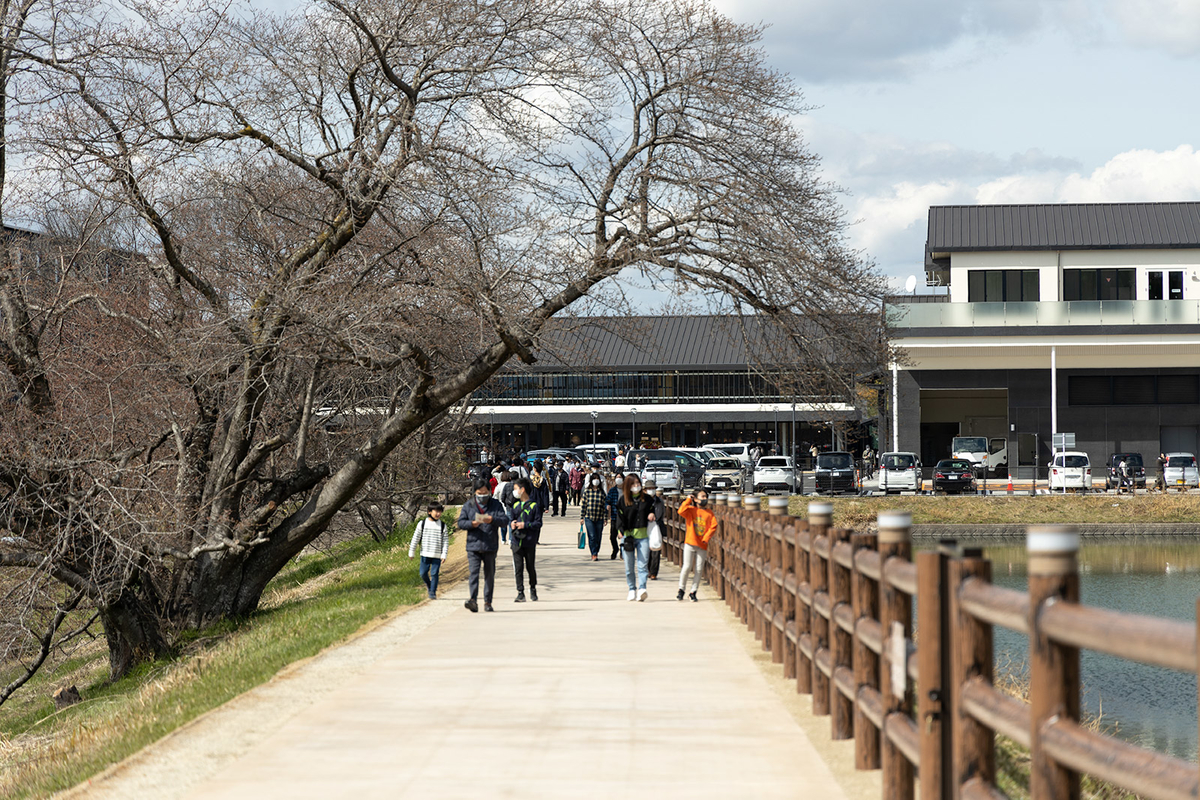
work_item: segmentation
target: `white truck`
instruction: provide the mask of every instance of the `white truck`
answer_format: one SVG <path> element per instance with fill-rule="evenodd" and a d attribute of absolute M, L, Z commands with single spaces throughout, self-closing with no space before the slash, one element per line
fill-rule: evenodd
<path fill-rule="evenodd" d="M 968 460 L 973 464 L 976 474 L 981 477 L 1005 477 L 1008 473 L 1008 463 L 1007 442 L 1006 438 L 991 438 L 980 436 L 959 436 L 953 438 L 951 446 L 951 458 Z"/>

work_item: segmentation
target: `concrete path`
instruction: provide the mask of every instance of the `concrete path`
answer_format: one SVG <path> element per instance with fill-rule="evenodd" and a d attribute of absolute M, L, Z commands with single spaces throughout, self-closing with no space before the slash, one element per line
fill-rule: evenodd
<path fill-rule="evenodd" d="M 352 659 L 340 671 L 319 658 L 282 680 L 300 688 L 305 670 L 321 670 L 336 683 L 299 701 L 275 680 L 258 692 L 261 715 L 290 702 L 289 712 L 272 724 L 232 702 L 195 725 L 217 743 L 189 742 L 187 728 L 162 744 L 174 754 L 155 758 L 150 747 L 74 797 L 307 798 L 655 798 L 844 798 L 843 790 L 726 622 L 721 602 L 702 589 L 700 603 L 675 601 L 677 570 L 666 562 L 645 603 L 628 603 L 622 562 L 608 560 L 607 540 L 599 562 L 592 563 L 575 547 L 576 509 L 567 520 L 548 518 L 539 552 L 539 603 L 514 604 L 513 573 L 502 548 L 494 614 L 464 610 L 465 583 L 435 602 L 329 654 L 366 646 L 371 656 Z M 393 626 L 408 626 L 404 637 L 387 630 Z M 423 611 L 429 619 L 423 626 L 413 619 Z"/>

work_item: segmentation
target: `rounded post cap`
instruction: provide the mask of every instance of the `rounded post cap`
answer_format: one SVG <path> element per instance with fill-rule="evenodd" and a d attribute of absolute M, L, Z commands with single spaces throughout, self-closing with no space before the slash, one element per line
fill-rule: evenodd
<path fill-rule="evenodd" d="M 769 498 L 769 507 L 788 507 L 790 502 L 789 498 L 785 496 L 781 496 L 779 497 L 773 497 Z"/>
<path fill-rule="evenodd" d="M 879 529 L 886 529 L 890 530 L 911 528 L 912 522 L 912 516 L 911 512 L 906 511 L 892 510 L 878 513 L 877 524 Z"/>
<path fill-rule="evenodd" d="M 833 512 L 833 503 L 822 501 L 815 501 L 808 504 L 808 517 L 818 516 L 831 517 Z"/>
<path fill-rule="evenodd" d="M 1031 554 L 1054 553 L 1077 553 L 1080 545 L 1080 536 L 1071 526 L 1039 526 L 1029 528 L 1027 532 L 1027 552 Z"/>

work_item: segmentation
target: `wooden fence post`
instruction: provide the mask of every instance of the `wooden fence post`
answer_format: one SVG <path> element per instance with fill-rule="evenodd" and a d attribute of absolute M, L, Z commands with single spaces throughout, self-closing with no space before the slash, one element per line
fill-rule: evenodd
<path fill-rule="evenodd" d="M 776 664 L 784 664 L 787 640 L 786 639 L 786 624 L 787 618 L 784 585 L 788 561 L 785 557 L 784 527 L 780 516 L 772 505 L 767 512 L 769 517 L 766 527 L 769 537 L 771 571 L 769 577 L 770 602 L 772 610 L 772 618 L 770 622 L 772 662 Z M 782 509 L 786 514 L 786 506 Z"/>
<path fill-rule="evenodd" d="M 853 634 L 844 630 L 836 621 L 839 608 L 852 609 L 853 599 L 851 589 L 851 570 L 839 563 L 833 551 L 836 544 L 849 544 L 851 531 L 841 528 L 830 530 L 829 586 L 830 602 L 830 645 L 832 670 L 835 678 L 839 668 L 853 670 Z M 854 738 L 854 702 L 838 688 L 836 678 L 831 683 L 831 738 L 835 740 Z"/>
<path fill-rule="evenodd" d="M 877 516 L 881 574 L 880 587 L 880 618 L 883 643 L 881 661 L 881 688 L 884 729 L 881 744 L 881 760 L 884 800 L 912 800 L 914 791 L 914 767 L 886 734 L 887 718 L 891 713 L 907 713 L 907 641 L 911 636 L 911 598 L 887 581 L 887 561 L 894 557 L 908 562 L 911 557 L 911 513 L 895 511 L 881 513 Z"/>
<path fill-rule="evenodd" d="M 855 750 L 855 768 L 861 770 L 871 770 L 880 768 L 880 731 L 864 714 L 860 704 L 856 702 L 854 724 Z M 877 620 L 879 613 L 879 591 L 876 582 L 859 571 L 856 566 L 852 573 L 853 616 L 857 625 L 860 620 Z M 866 686 L 879 691 L 879 657 L 856 635 L 853 639 L 853 663 L 856 691 Z M 851 541 L 856 555 L 861 550 L 877 550 L 877 536 L 870 534 L 853 534 Z"/>
<path fill-rule="evenodd" d="M 827 544 L 828 531 L 832 521 L 833 503 L 823 502 L 811 502 L 808 507 L 808 517 L 812 540 L 810 560 L 811 618 L 812 666 L 812 709 L 815 716 L 830 714 L 830 680 L 818 666 L 818 653 L 829 646 L 829 631 L 830 621 L 816 610 L 818 595 L 827 594 L 828 586 L 828 566 L 818 552 L 818 540 L 825 539 Z"/>
<path fill-rule="evenodd" d="M 918 649 L 917 719 L 920 738 L 920 800 L 943 800 L 953 795 L 949 772 L 952 720 L 949 714 L 949 694 L 945 685 L 950 673 L 950 646 L 948 583 L 948 561 L 953 542 L 943 541 L 938 550 L 921 552 L 917 555 L 918 587 L 917 607 L 919 644 Z"/>
<path fill-rule="evenodd" d="M 796 676 L 796 649 L 791 643 L 787 635 L 788 623 L 795 624 L 797 603 L 795 593 L 798 581 L 795 572 L 796 529 L 792 518 L 786 515 L 787 508 L 779 521 L 781 536 L 782 582 L 781 599 L 784 630 L 781 645 L 783 652 L 783 666 L 785 679 L 794 680 Z"/>
<path fill-rule="evenodd" d="M 983 785 L 994 785 L 995 773 L 994 733 L 964 712 L 961 700 L 961 688 L 970 679 L 977 676 L 991 683 L 993 676 L 993 633 L 991 625 L 979 621 L 962 608 L 959 598 L 962 584 L 970 578 L 990 582 L 991 565 L 979 549 L 966 549 L 960 558 L 951 559 L 948 566 L 950 611 L 949 623 L 952 628 L 952 666 L 948 684 L 953 721 L 951 780 L 954 798 L 961 797 L 963 784 L 977 777 Z"/>
<path fill-rule="evenodd" d="M 1057 602 L 1077 603 L 1079 599 L 1079 580 L 1077 562 L 1079 536 L 1070 528 L 1057 526 L 1029 528 L 1027 542 L 1030 610 L 1029 639 L 1031 734 L 1031 797 L 1035 800 L 1077 800 L 1080 796 L 1080 775 L 1050 759 L 1041 747 L 1042 727 L 1056 718 L 1078 720 L 1080 708 L 1080 662 L 1078 649 L 1055 643 L 1040 630 L 1039 621 L 1043 608 Z"/>
<path fill-rule="evenodd" d="M 793 523 L 795 534 L 795 554 L 796 560 L 794 569 L 796 578 L 795 619 L 797 636 L 796 653 L 796 671 L 797 693 L 810 694 L 812 690 L 812 665 L 810 657 L 804 653 L 801 643 L 806 639 L 811 643 L 812 620 L 810 575 L 812 531 L 807 520 L 799 520 Z M 810 602 L 805 602 L 802 596 L 807 593 Z"/>

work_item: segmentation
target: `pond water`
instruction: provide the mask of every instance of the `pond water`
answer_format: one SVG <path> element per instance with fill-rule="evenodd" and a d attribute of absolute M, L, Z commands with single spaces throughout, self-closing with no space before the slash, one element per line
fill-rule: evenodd
<path fill-rule="evenodd" d="M 1197 684 L 1195 676 L 1148 666 L 1085 650 L 1081 657 L 1084 713 L 1099 716 L 1108 733 L 1139 745 L 1182 758 L 1197 760 Z M 1081 601 L 1086 604 L 1128 612 L 1195 622 L 1197 598 L 1200 594 L 1200 541 L 1148 537 L 1098 541 L 1085 539 L 1079 555 Z M 973 543 L 984 548 L 993 565 L 993 581 L 996 585 L 1021 590 L 1027 589 L 1025 541 L 992 542 Z M 996 627 L 994 637 L 997 667 L 1021 673 L 1027 668 L 1027 641 L 1026 636 Z M 961 545 L 972 546 L 967 540 L 959 540 Z"/>

